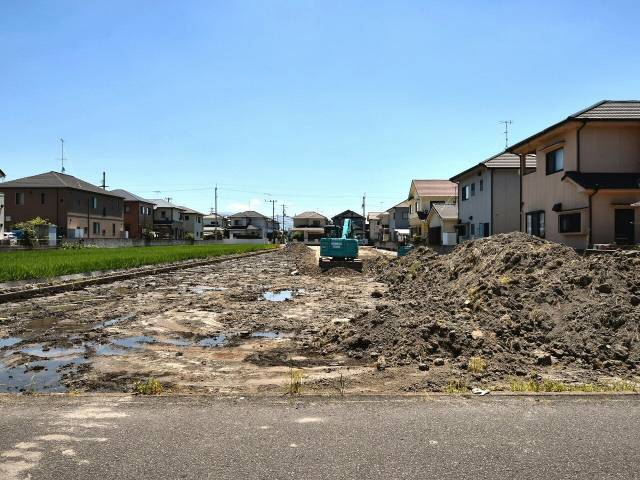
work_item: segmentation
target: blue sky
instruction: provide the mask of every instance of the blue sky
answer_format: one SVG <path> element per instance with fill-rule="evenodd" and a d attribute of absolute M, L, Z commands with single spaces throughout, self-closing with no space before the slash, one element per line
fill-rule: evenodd
<path fill-rule="evenodd" d="M 366 191 L 368 210 L 385 209 L 406 198 L 411 178 L 446 178 L 503 149 L 502 119 L 512 119 L 511 137 L 514 142 L 603 98 L 630 99 L 640 98 L 640 30 L 636 27 L 640 9 L 636 1 L 441 1 L 183 1 L 33 1 L 7 0 L 0 2 L 0 167 L 11 179 L 60 168 L 59 137 L 66 139 L 67 172 L 96 184 L 106 169 L 108 185 L 151 197 L 170 197 L 177 203 L 208 212 L 213 205 L 213 186 L 220 185 L 219 210 L 234 211 L 250 207 L 270 214 L 270 198 L 286 204 L 289 214 L 311 209 L 331 215 L 348 208 L 360 210 L 361 196 Z"/>

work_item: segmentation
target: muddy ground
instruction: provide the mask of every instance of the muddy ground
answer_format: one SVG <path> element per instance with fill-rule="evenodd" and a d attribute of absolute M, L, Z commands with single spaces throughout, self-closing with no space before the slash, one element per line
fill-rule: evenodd
<path fill-rule="evenodd" d="M 401 260 L 386 252 L 363 247 L 364 273 L 336 269 L 323 274 L 317 267 L 318 251 L 300 245 L 262 255 L 90 287 L 77 291 L 4 304 L 0 318 L 0 392 L 133 391 L 135 382 L 154 377 L 170 392 L 228 394 L 285 394 L 292 387 L 291 372 L 303 371 L 301 394 L 362 394 L 465 390 L 473 387 L 513 390 L 514 380 L 525 382 L 547 379 L 566 385 L 592 384 L 615 385 L 622 381 L 640 386 L 640 256 L 632 253 L 602 257 L 582 257 L 565 247 L 516 234 L 465 244 L 445 256 L 421 248 Z"/>
<path fill-rule="evenodd" d="M 362 274 L 319 274 L 315 268 L 315 254 L 299 249 L 289 252 L 274 252 L 254 257 L 85 288 L 81 290 L 4 304 L 0 317 L 0 392 L 131 391 L 135 381 L 153 377 L 173 392 L 239 393 L 284 393 L 288 388 L 291 368 L 303 368 L 303 393 L 372 392 L 398 391 L 402 386 L 393 374 L 377 371 L 372 358 L 356 359 L 341 353 L 329 353 L 312 347 L 320 330 L 330 324 L 349 323 L 357 312 L 374 308 L 387 287 Z M 384 253 L 364 248 L 362 255 L 367 262 Z"/>

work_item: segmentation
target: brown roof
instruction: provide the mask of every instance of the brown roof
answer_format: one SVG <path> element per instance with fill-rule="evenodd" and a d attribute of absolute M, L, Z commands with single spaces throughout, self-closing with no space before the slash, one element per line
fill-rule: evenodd
<path fill-rule="evenodd" d="M 452 219 L 457 220 L 458 218 L 458 208 L 457 204 L 434 204 L 433 208 L 439 216 L 443 219 L 450 220 Z"/>
<path fill-rule="evenodd" d="M 332 217 L 332 220 L 337 218 L 339 217 L 343 217 L 353 219 L 364 219 L 364 217 L 356 212 L 352 210 L 346 210 Z"/>
<path fill-rule="evenodd" d="M 295 219 L 306 218 L 311 218 L 326 219 L 328 218 L 319 213 L 312 211 L 306 211 L 301 213 L 294 216 L 293 218 Z"/>
<path fill-rule="evenodd" d="M 73 176 L 57 172 L 52 171 L 1 183 L 0 188 L 67 188 L 120 198 L 124 198 L 121 195 L 107 191 L 97 186 L 80 179 Z"/>
<path fill-rule="evenodd" d="M 397 208 L 409 208 L 411 205 L 411 200 L 405 200 L 395 205 L 387 210 L 388 211 L 390 211 Z"/>
<path fill-rule="evenodd" d="M 244 212 L 240 212 L 230 215 L 229 218 L 267 218 L 266 216 L 255 211 L 242 211 Z"/>
<path fill-rule="evenodd" d="M 594 172 L 585 172 L 567 171 L 562 178 L 568 178 L 584 188 L 592 190 L 599 189 L 614 189 L 631 190 L 640 189 L 640 172 L 634 173 L 620 173 L 604 172 L 600 173 Z"/>
<path fill-rule="evenodd" d="M 451 181 L 455 181 L 470 172 L 478 168 L 520 168 L 520 160 L 519 155 L 507 152 L 502 152 L 487 159 L 461 172 L 450 178 Z M 526 168 L 536 168 L 536 156 L 532 154 L 528 154 L 526 157 Z"/>
<path fill-rule="evenodd" d="M 412 182 L 415 187 L 416 191 L 419 196 L 457 196 L 457 185 L 449 180 L 443 180 L 430 179 L 426 180 L 413 180 Z"/>
<path fill-rule="evenodd" d="M 204 214 L 198 211 L 188 208 L 189 207 L 180 206 L 179 209 L 180 207 L 183 211 L 183 213 L 190 214 L 200 215 L 204 216 Z"/>
<path fill-rule="evenodd" d="M 115 189 L 110 191 L 112 194 L 117 195 L 125 199 L 125 201 L 132 201 L 151 204 L 153 205 L 153 202 L 130 192 L 122 189 Z"/>
<path fill-rule="evenodd" d="M 536 138 L 545 134 L 571 121 L 580 121 L 584 122 L 593 121 L 610 121 L 614 120 L 623 121 L 627 121 L 631 120 L 640 121 L 640 100 L 603 100 L 595 104 L 571 115 L 565 119 L 535 134 L 530 136 L 508 148 L 510 152 L 514 151 L 530 142 Z"/>

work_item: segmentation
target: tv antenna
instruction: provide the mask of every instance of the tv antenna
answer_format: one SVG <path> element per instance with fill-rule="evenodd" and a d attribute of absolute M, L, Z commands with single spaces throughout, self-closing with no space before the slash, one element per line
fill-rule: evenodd
<path fill-rule="evenodd" d="M 64 153 L 64 139 L 62 138 L 60 138 L 61 148 L 61 159 L 60 157 L 61 163 L 61 173 L 65 173 L 64 160 L 65 162 Z"/>
<path fill-rule="evenodd" d="M 499 123 L 504 124 L 505 128 L 504 132 L 505 138 L 505 151 L 508 147 L 508 132 L 509 124 L 510 126 L 513 122 L 510 120 L 506 120 L 502 121 L 499 121 Z"/>

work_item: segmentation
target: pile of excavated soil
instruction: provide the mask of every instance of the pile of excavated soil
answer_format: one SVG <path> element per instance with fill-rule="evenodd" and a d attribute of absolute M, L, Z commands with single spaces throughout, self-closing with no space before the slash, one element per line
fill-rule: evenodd
<path fill-rule="evenodd" d="M 392 366 L 416 364 L 425 370 L 445 363 L 456 369 L 465 370 L 471 357 L 478 357 L 487 364 L 485 377 L 502 378 L 510 374 L 524 375 L 540 367 L 595 372 L 629 377 L 640 373 L 640 251 L 582 256 L 568 247 L 519 233 L 498 235 L 462 244 L 449 254 L 441 256 L 426 248 L 418 248 L 405 257 L 388 261 L 380 260 L 369 267 L 378 280 L 390 284 L 389 294 L 380 299 L 374 310 L 363 312 L 349 323 L 327 326 L 320 334 L 319 347 L 328 351 L 343 351 L 354 357 L 384 357 L 386 364 Z"/>
<path fill-rule="evenodd" d="M 293 259 L 299 273 L 307 275 L 315 275 L 320 273 L 320 269 L 314 252 L 308 247 L 301 243 L 288 243 L 278 252 Z"/>

